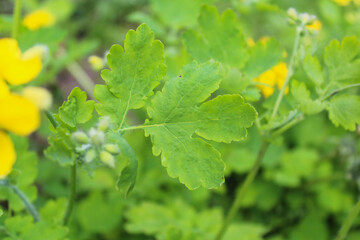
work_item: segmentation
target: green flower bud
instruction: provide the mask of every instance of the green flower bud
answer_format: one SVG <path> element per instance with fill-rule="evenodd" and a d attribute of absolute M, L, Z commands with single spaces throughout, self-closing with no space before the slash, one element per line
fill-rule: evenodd
<path fill-rule="evenodd" d="M 86 163 L 89 163 L 93 161 L 96 157 L 96 153 L 94 149 L 90 149 L 89 152 L 88 150 L 85 156 L 85 159 L 84 159 Z"/>
<path fill-rule="evenodd" d="M 116 155 L 120 153 L 120 151 L 119 147 L 115 144 L 106 144 L 104 147 L 105 150 L 110 153 L 114 155 Z"/>
<path fill-rule="evenodd" d="M 107 165 L 113 168 L 115 167 L 115 160 L 114 156 L 110 153 L 106 151 L 102 151 L 101 153 L 100 151 L 100 160 Z"/>
<path fill-rule="evenodd" d="M 89 141 L 88 136 L 83 132 L 79 131 L 74 133 L 73 132 L 72 136 L 77 143 L 84 144 L 88 143 Z"/>
<path fill-rule="evenodd" d="M 291 19 L 296 20 L 298 18 L 298 14 L 295 8 L 289 8 L 287 12 L 288 15 Z"/>
<path fill-rule="evenodd" d="M 110 119 L 109 117 L 105 117 L 101 119 L 98 125 L 98 130 L 103 131 L 103 132 L 107 130 L 109 128 L 110 124 Z"/>

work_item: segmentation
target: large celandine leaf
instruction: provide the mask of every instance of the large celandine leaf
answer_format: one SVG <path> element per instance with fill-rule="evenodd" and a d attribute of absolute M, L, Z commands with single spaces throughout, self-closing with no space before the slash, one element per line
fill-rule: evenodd
<path fill-rule="evenodd" d="M 123 49 L 120 45 L 115 45 L 111 47 L 110 52 L 107 58 L 111 70 L 103 70 L 101 75 L 107 86 L 97 85 L 95 89 L 95 96 L 100 103 L 95 106 L 100 115 L 107 115 L 111 117 L 113 121 L 119 127 L 123 126 L 128 110 L 141 108 L 144 104 L 144 99 L 153 93 L 153 89 L 157 86 L 166 74 L 166 67 L 164 64 L 164 48 L 162 43 L 158 40 L 154 40 L 154 34 L 146 24 L 141 24 L 136 31 L 131 30 L 127 33 Z"/>
<path fill-rule="evenodd" d="M 247 45 L 241 30 L 235 13 L 229 9 L 223 12 L 223 13 L 220 17 L 215 6 L 204 5 L 201 9 L 198 21 L 199 23 L 199 31 L 189 30 L 184 33 L 183 37 L 188 51 L 197 61 L 202 62 L 212 59 L 228 65 L 232 67 L 242 67 L 248 58 Z"/>
<path fill-rule="evenodd" d="M 354 95 L 347 95 L 345 94 L 343 95 L 334 96 L 331 100 L 327 109 L 329 112 L 329 117 L 335 126 L 339 126 L 340 125 L 346 129 L 352 131 L 356 130 L 356 124 L 360 124 L 360 96 Z"/>
<path fill-rule="evenodd" d="M 146 135 L 150 135 L 153 143 L 153 154 L 161 156 L 163 165 L 167 167 L 168 172 L 171 177 L 176 177 L 190 189 L 195 189 L 201 185 L 207 188 L 219 187 L 223 181 L 224 164 L 218 151 L 207 142 L 195 135 L 197 135 L 206 139 L 221 142 L 229 142 L 243 139 L 247 133 L 246 129 L 252 125 L 257 115 L 255 109 L 250 105 L 245 103 L 241 95 L 223 95 L 202 104 L 219 86 L 220 79 L 218 63 L 210 62 L 199 64 L 194 62 L 184 67 L 181 77 L 173 79 L 166 83 L 162 91 L 157 93 L 148 109 L 149 118 L 145 125 Z"/>

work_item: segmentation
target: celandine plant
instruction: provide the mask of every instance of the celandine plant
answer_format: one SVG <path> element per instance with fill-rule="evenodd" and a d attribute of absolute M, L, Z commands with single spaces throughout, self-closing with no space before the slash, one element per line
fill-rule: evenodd
<path fill-rule="evenodd" d="M 0 224 L 4 239 L 85 239 L 93 234 L 109 231 L 107 239 L 117 239 L 110 231 L 117 226 L 116 214 L 121 215 L 125 207 L 129 208 L 125 216 L 127 220 L 126 231 L 135 236 L 123 239 L 151 239 L 134 234 L 146 234 L 162 240 L 209 239 L 217 240 L 246 239 L 276 239 L 279 226 L 275 225 L 271 231 L 249 223 L 240 223 L 239 210 L 251 196 L 254 183 L 257 187 L 261 165 L 266 163 L 265 176 L 284 187 L 300 186 L 301 179 L 308 177 L 317 158 L 317 154 L 303 149 L 289 153 L 291 159 L 303 161 L 302 168 L 297 169 L 295 161 L 281 161 L 280 167 L 265 158 L 284 138 L 286 132 L 307 118 L 326 111 L 332 124 L 354 132 L 360 122 L 360 98 L 358 94 L 360 83 L 359 42 L 356 37 L 345 37 L 341 42 L 333 39 L 324 51 L 324 59 L 313 56 L 310 43 L 322 26 L 315 16 L 289 9 L 287 13 L 288 24 L 296 31 L 289 59 L 277 40 L 270 38 L 263 38 L 256 42 L 245 39 L 235 12 L 229 9 L 220 14 L 214 6 L 206 5 L 191 6 L 200 10 L 197 24 L 190 24 L 182 37 L 190 61 L 182 66 L 176 77 L 167 78 L 167 63 L 162 42 L 156 39 L 148 24 L 142 24 L 135 30 L 127 31 L 124 46 L 113 45 L 107 56 L 108 69 L 102 70 L 101 76 L 105 83 L 95 86 L 93 91 L 86 84 L 88 93 L 95 100 L 89 100 L 86 92 L 76 86 L 55 114 L 45 110 L 52 133 L 48 140 L 49 145 L 43 154 L 62 168 L 69 168 L 69 193 L 67 199 L 60 198 L 54 201 L 42 197 L 43 204 L 39 211 L 32 203 L 36 196 L 36 189 L 33 185 L 36 173 L 36 154 L 28 151 L 28 141 L 15 135 L 28 135 L 39 127 L 39 105 L 46 100 L 34 99 L 32 91 L 21 91 L 13 86 L 27 83 L 37 76 L 41 68 L 41 58 L 38 51 L 21 54 L 16 42 L 19 32 L 21 1 L 16 1 L 13 39 L 0 39 L 0 133 L 1 183 L 0 198 L 10 201 L 9 208 L 0 211 L 0 215 L 6 213 Z M 247 175 L 236 188 L 224 218 L 220 208 L 207 209 L 197 213 L 193 208 L 180 199 L 168 200 L 164 206 L 150 202 L 140 203 L 129 199 L 136 186 L 139 169 L 138 156 L 143 154 L 132 143 L 130 138 L 142 130 L 151 141 L 153 155 L 159 157 L 169 176 L 176 179 L 190 190 L 201 188 L 222 192 L 227 166 L 232 169 L 234 163 L 224 161 L 221 150 L 236 142 L 257 136 L 259 141 L 254 143 L 257 154 L 252 153 L 253 161 L 246 168 Z M 99 169 L 113 172 L 117 176 L 113 193 L 94 194 L 77 208 L 77 189 L 82 187 L 83 171 L 93 177 Z M 360 210 L 360 201 L 358 201 L 343 222 L 336 239 L 345 239 Z M 25 19 L 24 24 L 31 29 L 38 28 L 31 18 L 41 18 L 44 26 L 51 26 L 55 20 L 45 12 L 39 11 Z M 104 176 L 90 187 L 95 189 L 110 180 Z M 71 224 L 72 219 L 90 232 L 81 234 L 77 224 Z M 134 124 L 131 113 L 138 113 L 143 117 Z M 104 66 L 100 59 L 93 57 L 91 61 L 98 66 Z M 330 171 L 326 166 L 318 170 L 320 175 Z M 308 221 L 322 217 L 315 212 Z M 31 216 L 24 215 L 22 211 L 24 206 Z M 263 194 L 276 196 L 277 190 Z M 259 189 L 268 189 L 265 182 Z M 299 68 L 306 74 L 297 75 Z M 91 216 L 94 222 L 89 221 L 86 216 Z M 249 157 L 241 152 L 242 159 Z M 307 76 L 311 81 L 301 81 Z M 265 210 L 268 203 L 261 203 Z M 75 64 L 70 71 L 78 69 Z M 24 69 L 18 76 L 18 69 Z M 25 124 L 18 124 L 26 118 Z"/>

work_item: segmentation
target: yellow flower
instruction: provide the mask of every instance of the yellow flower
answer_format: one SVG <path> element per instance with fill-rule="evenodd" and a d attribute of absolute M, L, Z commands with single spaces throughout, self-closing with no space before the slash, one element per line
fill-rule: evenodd
<path fill-rule="evenodd" d="M 265 98 L 267 98 L 271 96 L 274 92 L 274 88 L 277 86 L 279 90 L 281 89 L 285 81 L 287 74 L 288 71 L 286 63 L 282 62 L 280 62 L 280 63 L 269 70 L 261 74 L 261 75 L 254 79 L 255 82 L 259 82 L 258 88 L 260 89 Z M 288 86 L 285 90 L 285 94 L 289 93 L 288 92 Z"/>
<path fill-rule="evenodd" d="M 42 64 L 41 61 L 41 56 L 33 54 L 27 54 L 28 51 L 32 51 L 31 49 L 22 54 L 17 42 L 15 39 L 5 38 L 0 39 L 0 77 L 4 78 L 8 82 L 13 85 L 19 85 L 24 84 L 29 82 L 33 79 L 40 73 Z"/>
<path fill-rule="evenodd" d="M 55 23 L 55 19 L 54 15 L 50 12 L 46 10 L 37 10 L 25 16 L 24 20 L 23 21 L 23 25 L 25 25 L 28 29 L 32 30 L 36 30 L 43 27 L 47 27 L 51 26 Z"/>
<path fill-rule="evenodd" d="M 0 151 L 1 155 L 0 160 L 0 179 L 4 178 L 11 172 L 14 162 L 15 164 L 16 155 L 13 144 L 10 138 L 7 134 L 2 131 L 0 131 Z"/>
<path fill-rule="evenodd" d="M 33 132 L 39 127 L 40 121 L 40 114 L 39 109 L 34 103 L 23 96 L 10 92 L 8 84 L 5 81 L 13 85 L 18 85 L 30 82 L 32 80 L 38 75 L 41 69 L 41 58 L 40 54 L 36 54 L 37 50 L 31 49 L 23 54 L 19 48 L 16 40 L 8 38 L 0 39 L 0 164 L 0 178 L 4 178 L 10 173 L 16 158 L 16 156 L 13 144 L 10 138 L 4 130 L 12 132 L 19 135 L 27 135 Z"/>
<path fill-rule="evenodd" d="M 356 5 L 360 5 L 360 0 L 333 0 L 333 2 L 334 2 L 341 6 L 347 6 L 353 1 Z"/>
<path fill-rule="evenodd" d="M 320 31 L 322 27 L 322 25 L 321 21 L 317 20 L 315 21 L 311 24 L 306 26 L 306 28 L 311 30 Z"/>

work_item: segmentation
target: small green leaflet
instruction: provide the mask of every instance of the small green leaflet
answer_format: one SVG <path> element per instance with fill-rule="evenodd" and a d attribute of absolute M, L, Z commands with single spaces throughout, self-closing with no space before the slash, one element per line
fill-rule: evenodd
<path fill-rule="evenodd" d="M 68 101 L 63 103 L 63 104 L 59 109 L 59 117 L 63 122 L 72 127 L 76 127 L 77 124 L 85 123 L 91 119 L 94 108 L 94 100 L 87 101 L 87 96 L 86 92 L 80 91 L 82 90 L 77 87 L 73 89 L 68 98 Z"/>
<path fill-rule="evenodd" d="M 322 72 L 322 68 L 318 58 L 315 57 L 310 55 L 307 55 L 304 60 L 303 62 L 303 66 L 305 71 L 311 80 L 318 86 L 319 86 L 324 83 L 324 77 Z"/>
<path fill-rule="evenodd" d="M 316 100 L 312 100 L 310 95 L 310 91 L 306 88 L 306 85 L 302 82 L 298 82 L 294 80 L 293 79 L 291 86 L 291 93 L 300 104 L 300 108 L 304 113 L 309 114 L 315 114 L 320 112 L 325 109 L 325 104 L 318 99 Z"/>
<path fill-rule="evenodd" d="M 346 129 L 352 131 L 356 130 L 356 124 L 360 124 L 360 96 L 354 95 L 348 95 L 344 94 L 340 95 L 334 96 L 331 100 L 327 109 L 329 112 L 329 117 L 335 126 L 339 126 L 340 125 Z"/>
<path fill-rule="evenodd" d="M 164 77 L 166 73 L 166 67 L 164 64 L 164 48 L 162 43 L 158 40 L 154 40 L 154 34 L 146 24 L 141 24 L 136 31 L 131 30 L 127 33 L 123 49 L 120 45 L 115 45 L 111 47 L 110 52 L 107 58 L 111 70 L 103 70 L 101 75 L 106 83 L 106 87 L 99 85 L 95 87 L 95 97 L 100 103 L 95 106 L 100 115 L 107 115 L 111 117 L 114 123 L 117 123 L 117 127 L 122 127 L 125 122 L 127 112 L 131 109 L 136 109 L 141 108 L 144 104 L 144 99 L 152 94 L 153 89 L 157 86 Z"/>
<path fill-rule="evenodd" d="M 145 127 L 146 135 L 151 135 L 154 155 L 161 155 L 163 165 L 167 167 L 168 172 L 171 177 L 177 177 L 190 189 L 196 189 L 201 185 L 207 188 L 219 187 L 223 181 L 224 165 L 219 152 L 207 142 L 195 135 L 197 135 L 206 139 L 221 142 L 229 142 L 243 139 L 247 134 L 246 128 L 252 125 L 257 115 L 255 109 L 250 105 L 245 103 L 241 95 L 223 95 L 202 104 L 218 87 L 221 79 L 218 73 L 219 69 L 218 64 L 211 62 L 200 64 L 194 62 L 184 67 L 181 77 L 173 79 L 166 83 L 162 91 L 157 93 L 148 109 L 149 118 L 146 122 Z"/>
<path fill-rule="evenodd" d="M 184 33 L 183 37 L 188 51 L 194 58 L 196 61 L 203 62 L 213 59 L 227 65 L 234 67 L 242 67 L 247 59 L 248 59 L 247 46 L 246 42 L 241 30 L 235 13 L 229 9 L 223 12 L 223 13 L 220 17 L 215 6 L 204 5 L 201 9 L 198 21 L 199 23 L 199 31 L 189 30 Z"/>

